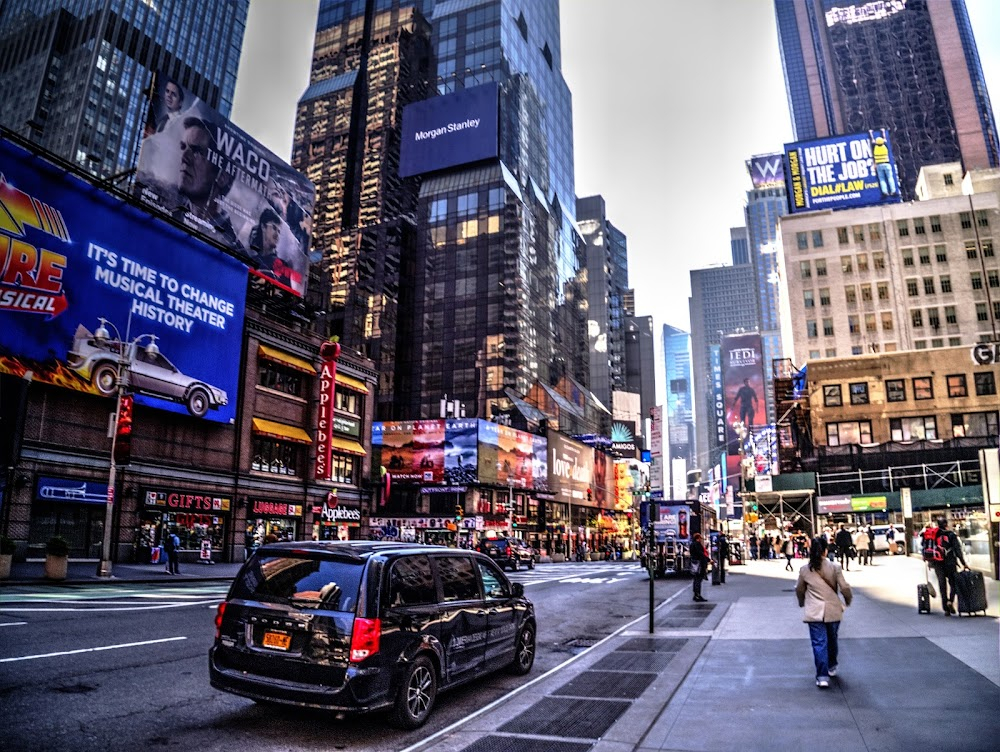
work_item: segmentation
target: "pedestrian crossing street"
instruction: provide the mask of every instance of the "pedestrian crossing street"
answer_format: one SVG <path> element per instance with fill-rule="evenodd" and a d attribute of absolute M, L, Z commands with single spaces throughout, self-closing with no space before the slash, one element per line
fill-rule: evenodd
<path fill-rule="evenodd" d="M 20 613 L 40 612 L 91 611 L 141 611 L 194 606 L 213 606 L 223 600 L 229 588 L 229 582 L 193 583 L 188 586 L 168 586 L 151 583 L 115 586 L 87 584 L 63 587 L 57 589 L 41 588 L 25 585 L 5 589 L 0 595 L 0 624 Z"/>

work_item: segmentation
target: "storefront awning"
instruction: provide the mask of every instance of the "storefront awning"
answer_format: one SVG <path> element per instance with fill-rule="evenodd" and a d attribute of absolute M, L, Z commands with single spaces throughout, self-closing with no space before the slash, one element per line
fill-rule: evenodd
<path fill-rule="evenodd" d="M 364 382 L 360 380 L 344 374 L 337 372 L 335 376 L 335 380 L 339 384 L 362 393 L 365 394 L 369 394 L 369 391 Z"/>
<path fill-rule="evenodd" d="M 315 375 L 317 371 L 315 367 L 304 359 L 280 351 L 262 344 L 258 346 L 258 355 L 267 359 L 287 366 L 295 370 Z"/>
<path fill-rule="evenodd" d="M 359 456 L 364 456 L 367 454 L 362 445 L 354 441 L 334 436 L 331 439 L 331 445 L 334 451 L 338 451 Z"/>
<path fill-rule="evenodd" d="M 252 418 L 252 429 L 255 434 L 288 441 L 305 444 L 312 444 L 312 439 L 307 432 L 298 427 L 267 420 L 260 418 Z"/>

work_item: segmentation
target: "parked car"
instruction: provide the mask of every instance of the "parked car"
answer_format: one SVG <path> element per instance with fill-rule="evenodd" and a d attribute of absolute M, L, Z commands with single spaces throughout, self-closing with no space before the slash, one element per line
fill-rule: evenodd
<path fill-rule="evenodd" d="M 889 525 L 873 525 L 871 529 L 874 539 L 876 553 L 885 553 L 889 551 L 889 546 L 886 535 Z M 905 541 L 905 528 L 901 525 L 893 525 L 895 532 L 895 541 L 899 550 L 902 551 Z"/>
<path fill-rule="evenodd" d="M 242 566 L 216 616 L 216 635 L 209 662 L 212 687 L 261 702 L 328 709 L 342 714 L 390 709 L 395 725 L 413 729 L 424 723 L 432 711 L 438 693 L 502 668 L 521 676 L 531 671 L 535 654 L 536 626 L 534 610 L 520 583 L 511 583 L 492 560 L 477 552 L 414 544 L 361 541 L 318 541 L 265 544 Z"/>
<path fill-rule="evenodd" d="M 67 356 L 67 366 L 92 383 L 101 394 L 108 396 L 115 394 L 118 388 L 119 364 L 123 350 L 127 360 L 131 360 L 128 384 L 133 391 L 183 404 L 194 417 L 203 417 L 210 410 L 228 404 L 228 396 L 224 390 L 182 373 L 154 346 L 145 348 L 137 346 L 138 339 L 129 344 L 110 339 L 99 339 L 82 325 L 78 325 L 71 348 Z"/>
<path fill-rule="evenodd" d="M 476 546 L 476 550 L 488 556 L 502 568 L 508 568 L 512 571 L 518 571 L 523 564 L 530 569 L 534 568 L 535 563 L 533 550 L 517 538 L 488 538 L 483 540 Z"/>

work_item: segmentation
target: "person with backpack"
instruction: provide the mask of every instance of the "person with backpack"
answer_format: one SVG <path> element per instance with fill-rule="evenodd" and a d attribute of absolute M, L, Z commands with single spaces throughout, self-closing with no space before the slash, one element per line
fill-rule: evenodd
<path fill-rule="evenodd" d="M 180 545 L 179 538 L 174 531 L 170 531 L 164 537 L 164 547 L 168 558 L 167 569 L 167 573 L 173 575 L 179 575 L 179 569 L 178 552 Z"/>
<path fill-rule="evenodd" d="M 959 560 L 965 570 L 969 570 L 963 554 L 961 543 L 954 531 L 949 529 L 946 517 L 941 517 L 936 528 L 929 528 L 925 531 L 924 548 L 924 557 L 936 573 L 944 612 L 947 617 L 956 613 L 954 603 L 957 596 L 956 583 L 957 570 Z"/>

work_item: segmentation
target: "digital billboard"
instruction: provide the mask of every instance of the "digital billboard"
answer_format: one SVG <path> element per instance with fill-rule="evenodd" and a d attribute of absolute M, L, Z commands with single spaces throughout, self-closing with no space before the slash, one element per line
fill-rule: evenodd
<path fill-rule="evenodd" d="M 784 164 L 789 208 L 791 213 L 832 209 L 846 209 L 901 201 L 898 174 L 887 129 L 879 129 L 866 132 L 786 144 Z"/>
<path fill-rule="evenodd" d="M 759 333 L 725 335 L 721 344 L 723 392 L 728 455 L 738 456 L 741 437 L 755 426 L 764 424 L 766 420 L 766 408 L 761 338 Z"/>
<path fill-rule="evenodd" d="M 144 132 L 134 189 L 139 200 L 168 214 L 192 229 L 239 253 L 256 270 L 256 274 L 300 296 L 304 295 L 308 272 L 308 258 L 315 193 L 312 183 L 227 119 L 165 75 L 157 74 Z"/>
<path fill-rule="evenodd" d="M 235 417 L 246 287 L 246 265 L 160 221 L 6 141 L 0 140 L 0 372 L 20 375 L 32 370 L 35 381 L 111 397 L 117 393 L 119 361 L 130 362 L 129 385 L 139 403 L 229 424 Z"/>
<path fill-rule="evenodd" d="M 524 489 L 547 490 L 548 483 L 547 472 L 546 442 L 543 437 L 487 421 L 480 421 L 478 433 L 479 447 L 479 479 L 481 483 L 503 485 Z"/>
<path fill-rule="evenodd" d="M 399 177 L 408 177 L 498 156 L 499 134 L 499 87 L 494 81 L 413 103 L 403 109 Z"/>
<path fill-rule="evenodd" d="M 761 189 L 785 186 L 785 180 L 783 160 L 784 155 L 779 153 L 751 157 L 746 164 L 754 189 Z"/>
<path fill-rule="evenodd" d="M 551 430 L 547 434 L 549 486 L 557 501 L 564 502 L 581 503 L 585 502 L 594 477 L 594 451 L 591 447 Z"/>
<path fill-rule="evenodd" d="M 440 483 L 444 480 L 445 419 L 392 422 L 376 422 L 372 424 L 372 446 L 382 446 L 382 462 L 394 480 Z"/>

